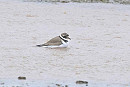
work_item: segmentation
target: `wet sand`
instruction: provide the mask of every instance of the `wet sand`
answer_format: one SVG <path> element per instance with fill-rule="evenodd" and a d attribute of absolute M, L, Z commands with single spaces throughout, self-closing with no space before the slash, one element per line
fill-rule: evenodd
<path fill-rule="evenodd" d="M 29 82 L 34 80 L 34 84 L 40 83 L 44 84 L 41 82 L 46 81 L 49 83 L 58 82 L 58 83 L 63 82 L 67 84 L 72 84 L 77 80 L 84 80 L 89 82 L 93 85 L 95 84 L 97 85 L 92 87 L 101 87 L 100 84 L 105 84 L 104 87 L 116 87 L 113 85 L 117 84 L 117 87 L 130 87 L 130 37 L 130 5 L 108 4 L 95 3 L 91 4 L 91 3 L 86 4 L 80 3 L 71 3 L 65 4 L 59 3 L 53 4 L 55 3 L 46 3 L 24 2 L 7 2 L 0 1 L 0 43 L 1 41 L 0 50 L 0 82 L 4 81 L 6 87 L 10 79 L 14 79 L 17 84 L 18 80 L 18 76 L 25 76 Z M 35 45 L 43 43 L 54 37 L 58 35 L 63 32 L 69 33 L 72 39 L 68 48 L 56 49 L 52 49 L 35 47 Z M 22 83 L 23 85 L 26 81 Z M 73 87 L 72 85 L 69 87 Z"/>

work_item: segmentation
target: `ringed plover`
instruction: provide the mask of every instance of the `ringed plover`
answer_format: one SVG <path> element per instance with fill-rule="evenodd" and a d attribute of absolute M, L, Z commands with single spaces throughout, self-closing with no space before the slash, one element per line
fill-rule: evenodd
<path fill-rule="evenodd" d="M 65 33 L 62 33 L 62 34 L 58 36 L 53 38 L 47 42 L 43 44 L 37 45 L 35 46 L 42 47 L 47 47 L 54 48 L 57 47 L 55 48 L 60 47 L 67 47 L 69 43 L 69 41 L 72 39 L 69 38 L 69 34 Z"/>

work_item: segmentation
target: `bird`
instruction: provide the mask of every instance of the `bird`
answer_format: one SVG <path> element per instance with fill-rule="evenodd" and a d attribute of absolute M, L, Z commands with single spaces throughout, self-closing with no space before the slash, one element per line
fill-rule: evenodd
<path fill-rule="evenodd" d="M 38 47 L 46 47 L 55 48 L 64 47 L 68 47 L 69 41 L 72 39 L 68 36 L 70 35 L 66 33 L 61 33 L 60 35 L 55 37 L 51 39 L 45 43 L 44 44 L 36 45 Z"/>

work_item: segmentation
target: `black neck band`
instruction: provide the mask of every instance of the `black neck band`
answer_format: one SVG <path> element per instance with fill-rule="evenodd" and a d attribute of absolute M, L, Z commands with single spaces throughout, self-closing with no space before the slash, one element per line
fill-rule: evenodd
<path fill-rule="evenodd" d="M 68 40 L 65 40 L 59 36 L 64 42 L 68 42 Z"/>

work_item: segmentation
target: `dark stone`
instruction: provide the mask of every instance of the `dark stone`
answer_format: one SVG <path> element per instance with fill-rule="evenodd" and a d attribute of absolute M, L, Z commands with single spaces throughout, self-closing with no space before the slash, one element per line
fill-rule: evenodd
<path fill-rule="evenodd" d="M 21 80 L 26 80 L 26 77 L 23 77 L 19 76 L 18 79 Z"/>
<path fill-rule="evenodd" d="M 86 81 L 76 81 L 76 84 L 86 84 L 86 86 L 88 86 L 88 82 Z"/>
<path fill-rule="evenodd" d="M 65 87 L 68 87 L 68 85 L 65 85 Z"/>
<path fill-rule="evenodd" d="M 57 87 L 68 87 L 68 85 L 64 85 L 64 86 L 61 84 L 56 84 Z"/>
<path fill-rule="evenodd" d="M 0 83 L 0 85 L 4 85 L 6 83 Z"/>
<path fill-rule="evenodd" d="M 58 87 L 62 86 L 60 84 L 56 84 L 57 87 Z"/>
<path fill-rule="evenodd" d="M 61 3 L 69 3 L 69 1 L 61 1 Z"/>

